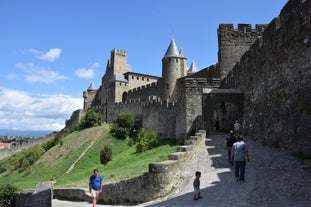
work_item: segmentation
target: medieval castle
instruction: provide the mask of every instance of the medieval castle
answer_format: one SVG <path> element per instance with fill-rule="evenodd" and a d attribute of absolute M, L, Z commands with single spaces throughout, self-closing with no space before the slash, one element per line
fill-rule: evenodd
<path fill-rule="evenodd" d="M 104 121 L 109 122 L 113 121 L 120 112 L 134 112 L 136 121 L 143 127 L 157 132 L 159 138 L 175 138 L 181 141 L 198 130 L 203 129 L 209 132 L 213 131 L 215 122 L 219 122 L 220 130 L 227 131 L 231 129 L 235 120 L 239 120 L 242 124 L 246 134 L 262 141 L 266 144 L 288 148 L 288 144 L 294 150 L 310 154 L 310 133 L 306 132 L 311 123 L 310 113 L 311 109 L 310 90 L 310 76 L 311 55 L 310 44 L 311 40 L 310 29 L 310 7 L 311 1 L 305 0 L 291 0 L 283 8 L 279 17 L 274 18 L 269 24 L 257 24 L 254 29 L 250 24 L 238 24 L 237 29 L 231 24 L 220 24 L 218 30 L 218 63 L 199 70 L 193 62 L 187 69 L 187 59 L 182 50 L 178 48 L 174 40 L 171 41 L 162 59 L 162 76 L 158 77 L 150 75 L 132 72 L 127 63 L 127 51 L 116 49 L 111 50 L 111 56 L 107 63 L 106 70 L 100 87 L 96 89 L 92 83 L 83 93 L 84 103 L 84 109 L 74 111 L 70 119 L 66 121 L 66 128 L 72 130 L 89 108 L 100 112 Z"/>

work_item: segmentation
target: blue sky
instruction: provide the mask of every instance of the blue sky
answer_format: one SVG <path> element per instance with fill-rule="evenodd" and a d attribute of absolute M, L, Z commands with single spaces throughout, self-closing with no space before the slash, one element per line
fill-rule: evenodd
<path fill-rule="evenodd" d="M 200 70 L 217 62 L 218 43 L 217 38 L 217 29 L 220 23 L 233 23 L 235 28 L 240 23 L 250 23 L 254 27 L 256 23 L 270 23 L 273 18 L 278 16 L 287 0 L 262 0 L 258 1 L 242 0 L 219 0 L 215 1 L 199 0 L 95 0 L 88 1 L 84 0 L 0 0 L 0 129 L 59 130 L 64 127 L 65 119 L 69 118 L 72 112 L 83 107 L 82 92 L 87 89 L 92 81 L 97 89 L 101 85 L 101 78 L 105 72 L 107 61 L 113 48 L 126 50 L 128 55 L 127 63 L 131 65 L 133 72 L 161 76 L 161 61 L 172 38 L 174 38 L 178 47 L 183 49 L 189 67 L 193 60 Z"/>

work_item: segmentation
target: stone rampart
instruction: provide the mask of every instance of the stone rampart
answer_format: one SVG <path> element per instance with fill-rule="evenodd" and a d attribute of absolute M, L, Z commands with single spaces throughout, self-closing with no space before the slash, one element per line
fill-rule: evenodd
<path fill-rule="evenodd" d="M 311 97 L 310 93 L 311 87 L 311 13 L 311 1 L 297 0 L 290 0 L 284 7 L 279 16 L 272 21 L 265 30 L 263 36 L 255 42 L 243 56 L 224 80 L 221 87 L 228 88 L 237 88 L 241 89 L 245 97 L 244 110 L 244 126 L 248 134 L 268 145 L 287 148 L 293 151 L 300 151 L 311 156 L 310 128 L 311 124 Z"/>
<path fill-rule="evenodd" d="M 146 128 L 153 131 L 157 132 L 159 138 L 175 138 L 175 132 L 176 124 L 175 126 L 176 114 L 176 109 L 175 104 L 174 102 L 170 103 L 167 101 L 162 101 L 161 99 L 155 98 L 157 99 L 152 99 L 144 104 L 144 107 L 142 113 L 142 121 L 143 119 L 142 127 Z"/>
<path fill-rule="evenodd" d="M 21 151 L 22 150 L 35 145 L 37 144 L 41 144 L 45 142 L 54 138 L 54 135 L 52 134 L 48 135 L 45 135 L 47 136 L 37 138 L 29 139 L 25 142 L 16 142 L 15 145 L 13 145 L 11 144 L 10 148 L 8 148 L 0 149 L 0 159 L 2 159 L 6 157 L 10 156 L 16 153 Z"/>
<path fill-rule="evenodd" d="M 191 136 L 185 141 L 185 145 L 178 147 L 176 152 L 169 155 L 167 161 L 150 163 L 149 166 L 148 171 L 142 175 L 131 179 L 123 180 L 117 183 L 103 184 L 103 191 L 99 196 L 98 203 L 107 204 L 133 204 L 145 202 L 165 196 L 175 187 L 180 187 L 176 185 L 178 179 L 180 179 L 181 173 L 185 168 L 185 164 L 193 155 L 199 146 L 205 144 L 206 134 L 205 130 L 200 130 L 195 136 Z M 88 189 L 58 188 L 54 188 L 54 197 L 59 199 L 68 200 L 91 201 L 91 197 L 87 193 Z"/>
<path fill-rule="evenodd" d="M 217 88 L 219 87 L 220 79 L 219 80 L 220 74 L 219 65 L 217 64 L 215 64 L 201 70 L 186 77 L 193 78 L 199 78 L 206 77 L 207 83 L 207 87 L 210 88 Z"/>
<path fill-rule="evenodd" d="M 159 96 L 160 92 L 158 86 L 156 82 L 153 83 L 138 87 L 128 91 L 127 98 L 127 100 L 138 99 L 139 99 L 143 100 L 148 98 L 148 96 Z"/>
<path fill-rule="evenodd" d="M 30 190 L 18 193 L 16 197 L 16 206 L 19 207 L 52 207 L 53 190 L 53 186 L 54 182 L 41 182 L 37 184 L 35 190 Z"/>

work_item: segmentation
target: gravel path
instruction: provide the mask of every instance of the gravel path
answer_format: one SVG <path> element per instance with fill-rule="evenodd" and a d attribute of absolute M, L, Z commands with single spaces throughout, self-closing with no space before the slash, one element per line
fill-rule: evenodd
<path fill-rule="evenodd" d="M 311 207 L 311 175 L 310 164 L 303 164 L 299 162 L 286 151 L 279 149 L 272 149 L 262 145 L 249 138 L 243 140 L 248 144 L 250 153 L 250 162 L 247 163 L 246 169 L 245 182 L 243 183 L 235 181 L 234 176 L 234 169 L 228 165 L 226 152 L 223 148 L 224 140 L 227 135 L 223 134 L 209 135 L 206 141 L 206 145 L 203 145 L 192 158 L 179 181 L 178 186 L 175 191 L 167 198 L 142 204 L 137 206 L 164 207 L 184 206 L 225 207 L 244 207 L 248 206 L 273 207 Z M 197 201 L 193 201 L 193 191 L 192 182 L 195 177 L 194 174 L 197 170 L 202 172 L 201 181 L 201 193 L 203 198 Z M 93 206 L 89 203 L 61 201 L 53 199 L 53 207 L 72 207 Z M 96 205 L 99 207 L 111 205 Z M 122 205 L 112 205 L 118 207 Z"/>

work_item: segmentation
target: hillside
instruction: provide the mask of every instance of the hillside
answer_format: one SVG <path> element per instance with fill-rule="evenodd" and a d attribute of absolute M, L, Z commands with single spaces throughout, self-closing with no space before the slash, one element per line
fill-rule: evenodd
<path fill-rule="evenodd" d="M 119 140 L 112 137 L 109 133 L 109 125 L 103 125 L 103 126 L 87 129 L 80 132 L 74 132 L 64 138 L 62 145 L 55 146 L 41 156 L 39 160 L 23 173 L 19 173 L 15 171 L 13 173 L 5 172 L 0 175 L 0 183 L 12 183 L 20 189 L 25 189 L 34 188 L 37 182 L 46 181 L 55 178 L 57 182 L 54 186 L 59 187 L 63 186 L 82 187 L 87 186 L 89 176 L 91 175 L 94 168 L 99 169 L 100 174 L 102 174 L 106 182 L 113 182 L 142 174 L 148 169 L 148 163 L 154 161 L 161 161 L 167 159 L 169 153 L 176 151 L 176 145 L 167 143 L 163 143 L 155 149 L 142 153 L 135 153 L 135 147 L 129 147 L 126 140 Z M 99 154 L 105 145 L 112 147 L 112 160 L 105 167 L 100 163 Z"/>

